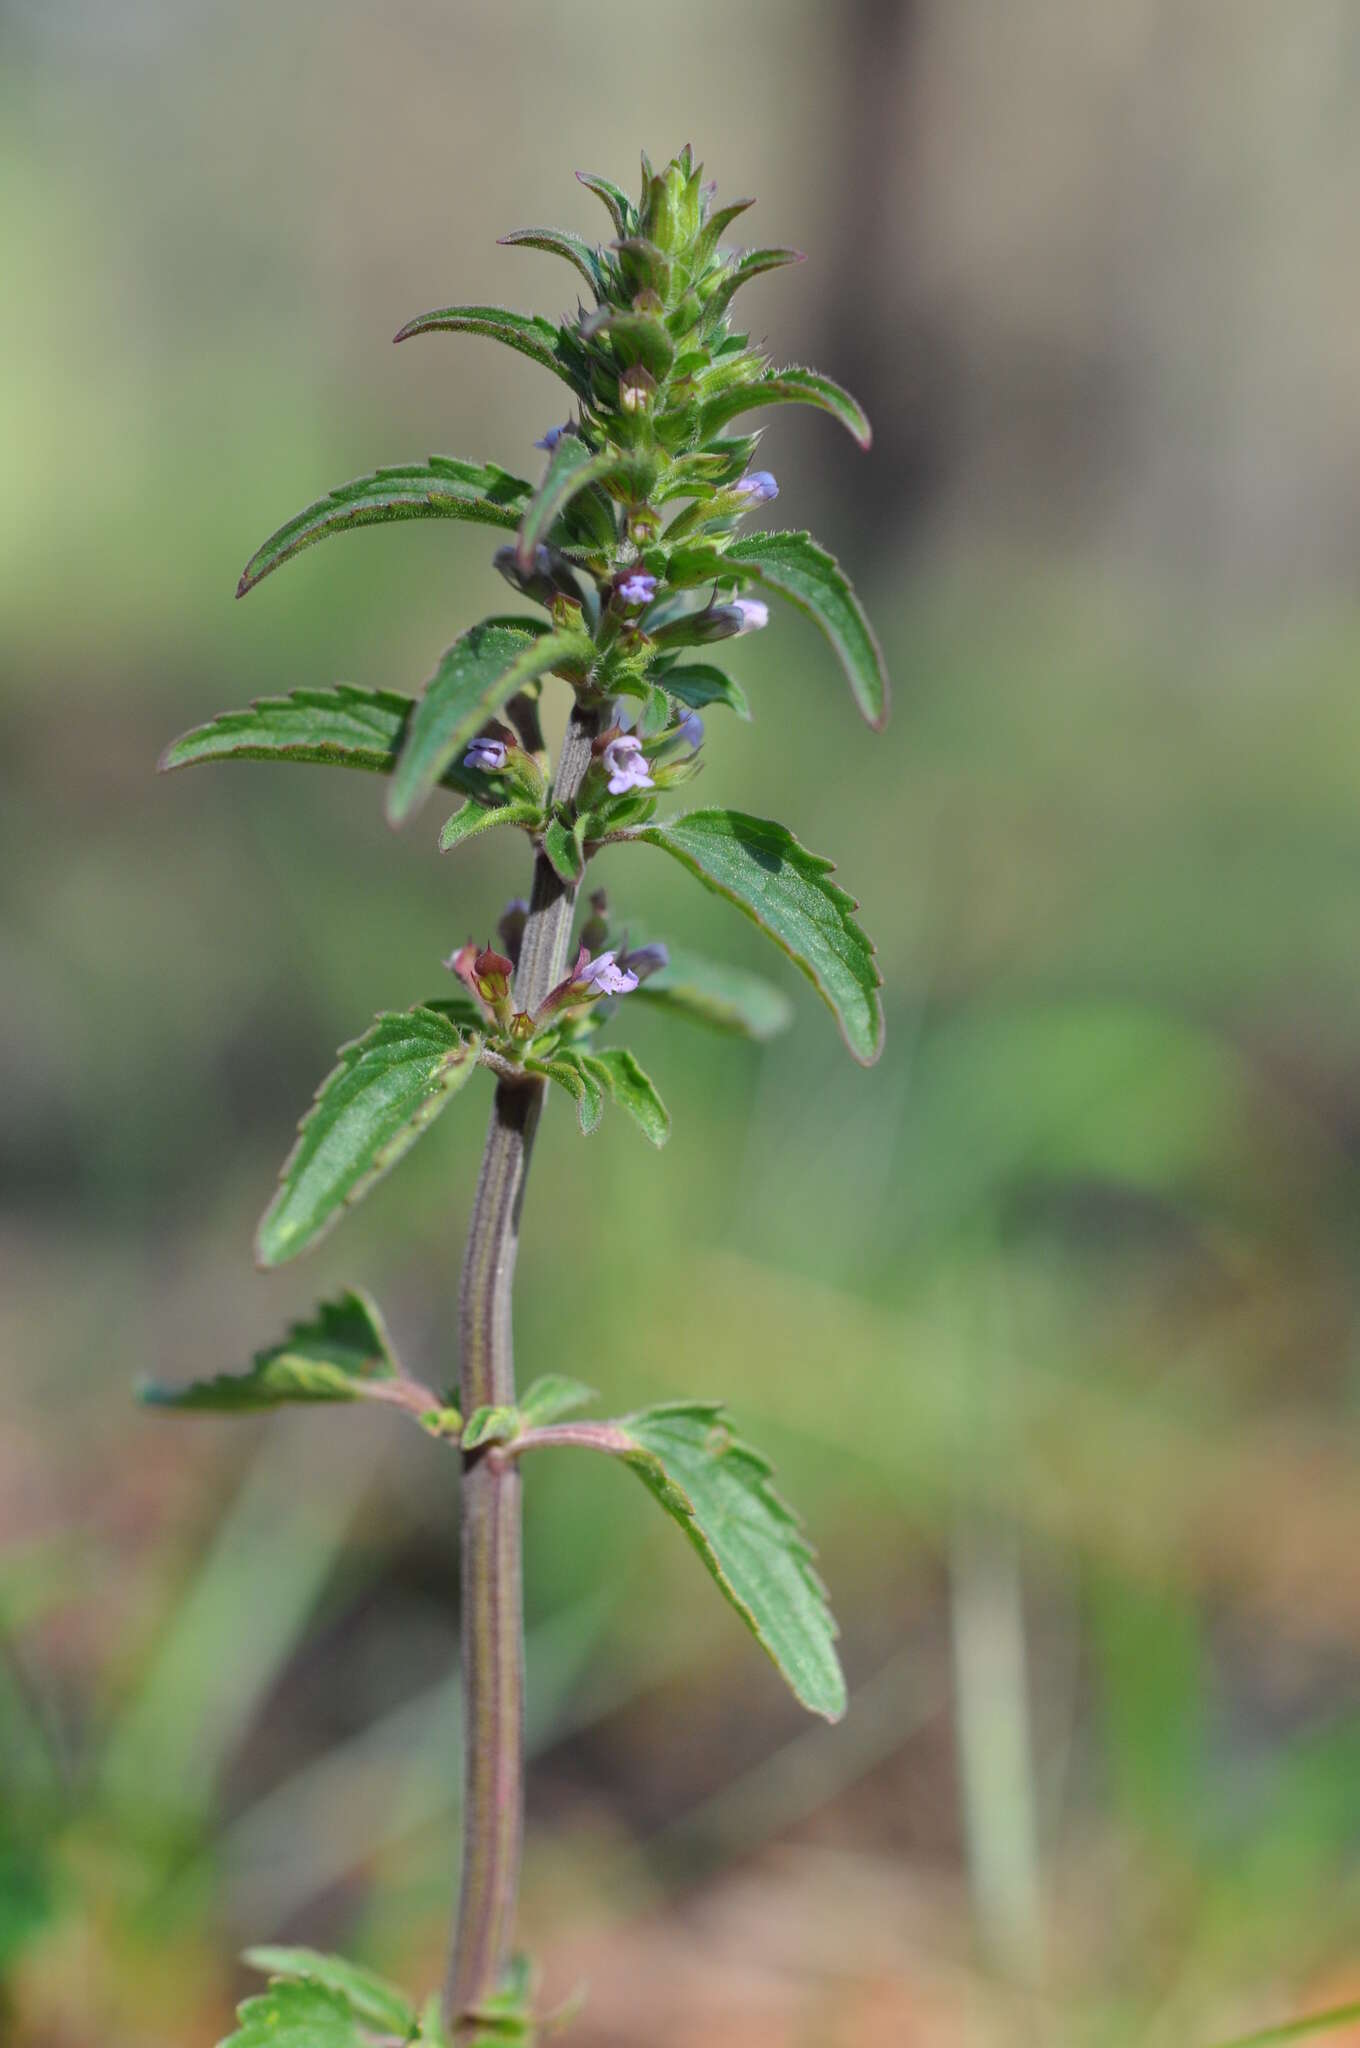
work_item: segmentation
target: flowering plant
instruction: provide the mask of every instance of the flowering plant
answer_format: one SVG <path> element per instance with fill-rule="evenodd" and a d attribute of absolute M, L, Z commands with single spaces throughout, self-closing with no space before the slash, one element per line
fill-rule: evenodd
<path fill-rule="evenodd" d="M 588 863 L 606 845 L 653 846 L 743 913 L 794 961 L 830 1006 L 852 1055 L 867 1065 L 881 1050 L 880 974 L 852 900 L 784 825 L 718 806 L 659 819 L 660 799 L 696 773 L 710 710 L 750 715 L 740 686 L 696 651 L 767 626 L 766 593 L 785 597 L 826 633 L 864 718 L 881 728 L 888 708 L 884 665 L 862 608 L 837 564 L 805 531 L 742 531 L 747 516 L 779 495 L 773 475 L 751 466 L 760 435 L 735 424 L 771 403 L 807 403 L 832 413 L 867 448 L 870 428 L 853 398 L 809 368 L 778 369 L 731 324 L 737 290 L 797 252 L 727 249 L 722 238 L 750 201 L 718 206 L 688 148 L 658 173 L 644 159 L 640 202 L 600 177 L 581 177 L 608 209 L 615 235 L 601 248 L 563 231 L 531 228 L 505 238 L 567 259 L 595 302 L 559 324 L 490 306 L 452 306 L 414 319 L 396 339 L 447 330 L 491 336 L 525 354 L 568 386 L 574 410 L 536 442 L 548 458 L 537 484 L 495 466 L 441 457 L 375 472 L 329 494 L 274 533 L 245 568 L 239 595 L 314 542 L 351 527 L 396 519 L 453 518 L 504 530 L 496 566 L 536 612 L 484 620 L 446 650 L 420 699 L 346 685 L 260 701 L 189 732 L 166 751 L 166 769 L 233 757 L 319 762 L 386 774 L 388 818 L 400 824 L 441 789 L 463 798 L 439 835 L 444 851 L 498 825 L 520 828 L 533 848 L 532 892 L 500 917 L 496 945 L 464 944 L 445 964 L 460 985 L 404 1013 L 383 1013 L 342 1051 L 302 1124 L 256 1238 L 259 1263 L 273 1267 L 305 1251 L 375 1184 L 480 1071 L 494 1079 L 494 1100 L 460 1284 L 458 1390 L 426 1386 L 397 1362 L 376 1304 L 356 1289 L 321 1307 L 239 1375 L 148 1393 L 164 1409 L 239 1412 L 287 1402 L 379 1400 L 460 1452 L 465 1803 L 460 1901 L 446 1986 L 423 2009 L 355 1965 L 302 1950 L 253 1950 L 271 1985 L 241 2008 L 234 2047 L 357 2048 L 364 2042 L 530 2042 L 538 2029 L 527 1965 L 512 1954 L 523 1816 L 523 1708 L 520 1487 L 527 1452 L 575 1445 L 624 1460 L 683 1529 L 715 1581 L 806 1707 L 835 1720 L 846 1704 L 829 1608 L 799 1524 L 771 1487 L 766 1462 L 732 1438 L 719 1406 L 687 1399 L 603 1423 L 578 1419 L 590 1390 L 553 1373 L 517 1393 L 511 1347 L 511 1292 L 525 1179 L 545 1095 L 565 1090 L 587 1134 L 613 1103 L 657 1146 L 669 1136 L 669 1113 L 633 1054 L 607 1036 L 631 1002 L 757 1039 L 781 1027 L 787 1006 L 767 983 L 656 943 L 628 948 L 598 890 L 572 948 L 577 900 Z M 540 727 L 540 694 L 551 676 L 571 691 L 566 735 L 553 771 Z"/>

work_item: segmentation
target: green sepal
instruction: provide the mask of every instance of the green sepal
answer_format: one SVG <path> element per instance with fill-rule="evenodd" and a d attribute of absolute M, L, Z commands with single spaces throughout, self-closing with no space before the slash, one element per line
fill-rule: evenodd
<path fill-rule="evenodd" d="M 872 429 L 859 403 L 832 379 L 800 365 L 776 371 L 771 370 L 750 381 L 738 384 L 705 401 L 702 410 L 701 439 L 710 440 L 738 415 L 758 407 L 785 402 L 807 404 L 832 414 L 866 451 L 872 444 Z"/>
<path fill-rule="evenodd" d="M 378 1305 L 361 1289 L 349 1289 L 335 1301 L 320 1304 L 312 1318 L 292 1324 L 282 1342 L 256 1353 L 250 1370 L 177 1386 L 149 1384 L 139 1389 L 139 1398 L 151 1407 L 182 1412 L 244 1413 L 290 1403 L 353 1401 L 402 1377 Z"/>
<path fill-rule="evenodd" d="M 447 819 L 441 830 L 438 844 L 442 852 L 453 850 L 491 827 L 502 825 L 520 826 L 530 832 L 537 831 L 542 823 L 542 811 L 540 806 L 527 800 L 512 800 L 504 804 L 487 806 L 471 800 Z"/>
<path fill-rule="evenodd" d="M 297 1980 L 322 1987 L 344 1999 L 355 2018 L 367 2025 L 404 2038 L 414 2033 L 419 2022 L 415 2008 L 400 1990 L 367 1969 L 340 1958 L 300 1947 L 259 1946 L 246 1951 L 243 1959 L 249 1966 L 276 1979 Z"/>
<path fill-rule="evenodd" d="M 714 665 L 701 663 L 675 665 L 661 672 L 659 680 L 670 694 L 691 709 L 702 711 L 715 703 L 730 708 L 742 719 L 749 722 L 751 715 L 749 702 L 744 691 L 738 683 Z"/>
<path fill-rule="evenodd" d="M 480 1045 L 439 1012 L 417 1007 L 409 1012 L 380 1014 L 366 1034 L 339 1049 L 338 1063 L 321 1085 L 281 1171 L 279 1187 L 261 1222 L 256 1239 L 256 1261 L 267 1268 L 291 1259 L 318 1240 L 399 1159 L 473 1073 Z"/>
<path fill-rule="evenodd" d="M 655 1087 L 630 1050 L 620 1047 L 606 1047 L 589 1056 L 591 1066 L 604 1070 L 611 1099 L 629 1114 L 651 1143 L 659 1148 L 665 1144 L 671 1132 L 670 1117 Z"/>
<path fill-rule="evenodd" d="M 590 1136 L 598 1126 L 604 1110 L 605 1088 L 601 1078 L 592 1071 L 589 1060 L 570 1048 L 557 1050 L 549 1060 L 529 1058 L 525 1061 L 526 1069 L 551 1081 L 571 1095 L 576 1104 L 579 1124 L 583 1134 Z"/>
<path fill-rule="evenodd" d="M 834 1012 L 849 1050 L 861 1064 L 871 1065 L 881 1052 L 883 1036 L 880 976 L 872 943 L 854 920 L 855 900 L 828 879 L 835 864 L 803 847 L 785 826 L 731 810 L 712 809 L 693 812 L 667 822 L 630 828 L 624 836 L 658 846 L 682 863 L 710 890 L 726 898 L 752 920 L 798 965 Z"/>
<path fill-rule="evenodd" d="M 279 1980 L 262 1993 L 246 2000 L 237 2008 L 237 2028 L 219 2044 L 219 2048 L 368 2048 L 368 2037 L 346 1997 L 314 1980 Z"/>
<path fill-rule="evenodd" d="M 883 730 L 889 711 L 889 684 L 880 646 L 853 588 L 834 558 L 806 532 L 776 531 L 757 533 L 735 542 L 726 555 L 724 570 L 739 569 L 743 579 L 776 591 L 817 624 L 837 654 L 863 718 L 876 730 Z"/>
<path fill-rule="evenodd" d="M 691 1022 L 757 1042 L 765 1042 L 788 1028 L 794 1008 L 782 990 L 750 971 L 715 961 L 669 945 L 669 964 L 649 975 L 631 997 Z"/>
<path fill-rule="evenodd" d="M 603 335 L 610 339 L 619 367 L 626 368 L 639 363 L 658 381 L 665 378 L 675 360 L 675 345 L 662 320 L 654 315 L 629 309 L 604 306 L 584 322 L 581 329 L 583 339 L 593 340 Z"/>
<path fill-rule="evenodd" d="M 341 486 L 281 526 L 252 557 L 238 582 L 237 597 L 243 596 L 285 561 L 334 532 L 364 525 L 406 519 L 449 517 L 510 529 L 516 528 L 533 487 L 493 464 L 476 466 L 453 458 L 430 456 L 425 463 L 385 468 Z"/>
<path fill-rule="evenodd" d="M 535 1379 L 519 1398 L 518 1409 L 523 1427 L 541 1427 L 585 1406 L 597 1398 L 595 1390 L 580 1382 L 564 1375 L 550 1374 Z"/>
<path fill-rule="evenodd" d="M 430 793 L 474 736 L 527 684 L 554 669 L 590 659 L 593 649 L 587 636 L 574 630 L 539 631 L 536 624 L 491 620 L 469 629 L 444 653 L 413 714 L 388 793 L 387 812 L 391 823 L 401 824 Z"/>
<path fill-rule="evenodd" d="M 393 337 L 396 344 L 429 332 L 463 332 L 498 340 L 560 377 L 580 395 L 582 387 L 563 348 L 561 331 L 546 319 L 495 306 L 455 306 L 430 311 L 411 320 Z"/>
<path fill-rule="evenodd" d="M 299 689 L 282 698 L 260 698 L 245 709 L 222 713 L 171 742 L 157 766 L 163 773 L 220 759 L 287 760 L 389 774 L 394 769 L 416 701 L 402 694 L 341 683 L 326 689 Z M 449 787 L 470 789 L 472 778 L 453 763 L 442 780 Z"/>
<path fill-rule="evenodd" d="M 584 870 L 585 858 L 582 842 L 584 819 L 578 818 L 568 824 L 560 815 L 553 815 L 544 829 L 542 839 L 543 851 L 560 879 L 569 886 L 578 882 Z"/>
<path fill-rule="evenodd" d="M 501 246 L 523 246 L 559 255 L 574 266 L 598 296 L 602 296 L 608 283 L 607 274 L 602 266 L 597 251 L 581 237 L 570 231 L 548 228 L 532 227 L 514 231 L 498 238 Z"/>

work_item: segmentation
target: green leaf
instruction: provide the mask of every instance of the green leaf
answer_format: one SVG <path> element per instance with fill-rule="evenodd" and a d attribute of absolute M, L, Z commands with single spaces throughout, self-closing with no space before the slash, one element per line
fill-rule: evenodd
<path fill-rule="evenodd" d="M 749 722 L 751 715 L 748 699 L 740 685 L 714 665 L 701 663 L 676 665 L 660 674 L 659 681 L 669 693 L 690 708 L 701 711 L 714 704 L 724 705 Z"/>
<path fill-rule="evenodd" d="M 276 1978 L 295 1979 L 324 1987 L 344 1999 L 357 2019 L 381 2030 L 405 2036 L 415 2031 L 418 2014 L 401 1991 L 373 1973 L 342 1958 L 303 1948 L 263 1946 L 246 1950 L 244 1960 L 253 1968 Z"/>
<path fill-rule="evenodd" d="M 452 994 L 428 999 L 420 1006 L 443 1016 L 465 1033 L 477 1034 L 485 1030 L 487 1018 L 480 1006 L 470 995 L 460 990 Z"/>
<path fill-rule="evenodd" d="M 613 182 L 603 177 L 578 171 L 575 175 L 580 183 L 602 200 L 609 212 L 619 235 L 630 236 L 637 223 L 636 210 L 627 194 Z"/>
<path fill-rule="evenodd" d="M 552 1374 L 539 1377 L 520 1396 L 518 1404 L 519 1414 L 524 1427 L 541 1427 L 581 1408 L 597 1398 L 595 1390 L 567 1376 Z"/>
<path fill-rule="evenodd" d="M 765 372 L 761 377 L 733 386 L 705 403 L 702 413 L 702 438 L 710 439 L 735 417 L 754 408 L 782 402 L 804 403 L 831 413 L 867 451 L 872 441 L 872 430 L 862 409 L 854 398 L 831 379 L 806 367 L 792 366 L 782 370 Z"/>
<path fill-rule="evenodd" d="M 564 1049 L 555 1053 L 550 1060 L 540 1061 L 530 1058 L 525 1063 L 527 1069 L 548 1079 L 571 1095 L 576 1103 L 579 1123 L 583 1134 L 591 1135 L 598 1126 L 604 1110 L 605 1092 L 601 1079 L 590 1071 L 590 1064 L 578 1053 L 571 1049 Z"/>
<path fill-rule="evenodd" d="M 518 1434 L 521 1426 L 520 1412 L 515 1405 L 485 1406 L 475 1410 L 464 1426 L 461 1437 L 461 1448 L 468 1452 L 491 1442 L 509 1443 Z"/>
<path fill-rule="evenodd" d="M 441 851 L 453 850 L 470 839 L 494 826 L 504 825 L 521 826 L 530 831 L 537 829 L 542 819 L 541 807 L 525 798 L 490 807 L 471 800 L 449 818 L 441 829 L 439 845 Z"/>
<path fill-rule="evenodd" d="M 397 344 L 415 336 L 438 331 L 470 333 L 497 340 L 522 353 L 576 389 L 576 380 L 562 351 L 560 329 L 544 319 L 497 306 L 454 306 L 425 313 L 408 322 L 393 338 Z"/>
<path fill-rule="evenodd" d="M 693 812 L 668 822 L 631 828 L 625 837 L 657 845 L 688 868 L 708 889 L 726 898 L 763 929 L 813 982 L 836 1016 L 849 1050 L 863 1064 L 873 1064 L 883 1047 L 881 980 L 872 944 L 853 918 L 856 901 L 828 879 L 835 864 L 805 849 L 784 826 L 730 810 L 714 809 Z M 643 986 L 655 987 L 657 976 Z"/>
<path fill-rule="evenodd" d="M 217 759 L 290 759 L 328 765 L 342 765 L 373 772 L 391 772 L 414 702 L 397 693 L 341 684 L 330 689 L 293 691 L 287 697 L 256 700 L 247 709 L 223 713 L 170 743 L 157 766 L 165 772 Z"/>
<path fill-rule="evenodd" d="M 631 1116 L 649 1140 L 659 1148 L 667 1142 L 671 1128 L 670 1117 L 653 1084 L 630 1050 L 619 1047 L 609 1047 L 591 1055 L 592 1065 L 606 1070 L 609 1091 L 613 1100 Z"/>
<path fill-rule="evenodd" d="M 837 1630 L 800 1523 L 770 1485 L 770 1466 L 759 1454 L 733 1439 L 719 1404 L 680 1401 L 623 1418 L 617 1426 L 630 1447 L 618 1451 L 684 1531 L 715 1580 L 807 1709 L 835 1722 L 846 1706 L 845 1684 L 834 1646 Z"/>
<path fill-rule="evenodd" d="M 531 485 L 493 464 L 477 466 L 452 458 L 430 456 L 425 463 L 386 468 L 339 487 L 279 528 L 252 557 L 238 583 L 237 596 L 243 596 L 285 561 L 332 533 L 360 526 L 396 520 L 444 517 L 467 520 L 514 530 L 531 493 Z"/>
<path fill-rule="evenodd" d="M 321 1086 L 281 1172 L 280 1185 L 258 1228 L 256 1252 L 259 1264 L 272 1267 L 294 1257 L 318 1239 L 380 1177 L 390 1169 L 468 1079 L 477 1064 L 478 1041 L 464 1037 L 446 1016 L 419 1006 L 409 1012 L 380 1014 L 365 1035 L 340 1049 L 339 1062 Z"/>
<path fill-rule="evenodd" d="M 404 821 L 437 785 L 469 742 L 524 684 L 573 659 L 588 659 L 592 647 L 585 635 L 574 631 L 541 632 L 506 621 L 487 621 L 466 631 L 444 654 L 416 707 L 388 793 L 387 813 L 394 826 Z"/>
<path fill-rule="evenodd" d="M 669 964 L 648 976 L 629 1000 L 643 1000 L 662 1010 L 719 1031 L 763 1043 L 789 1027 L 793 1008 L 783 991 L 756 974 L 668 945 Z"/>
<path fill-rule="evenodd" d="M 617 450 L 591 451 L 578 434 L 564 433 L 551 451 L 544 475 L 523 515 L 517 547 L 517 567 L 527 576 L 533 569 L 537 547 L 545 541 L 557 518 L 577 495 L 618 466 L 620 460 Z"/>
<path fill-rule="evenodd" d="M 581 820 L 570 826 L 555 816 L 547 824 L 542 838 L 543 851 L 560 879 L 570 886 L 579 880 L 584 869 L 585 857 L 582 845 Z"/>
<path fill-rule="evenodd" d="M 738 289 L 760 274 L 792 264 L 799 264 L 806 260 L 804 253 L 790 248 L 766 248 L 746 251 L 734 259 L 729 275 L 708 306 L 709 314 L 725 310 Z"/>
<path fill-rule="evenodd" d="M 863 718 L 878 731 L 886 724 L 889 705 L 889 686 L 881 650 L 855 592 L 834 558 L 805 532 L 779 531 L 754 534 L 732 544 L 726 562 L 740 567 L 744 578 L 778 592 L 818 625 L 837 654 Z"/>
<path fill-rule="evenodd" d="M 220 2043 L 218 2048 L 368 2048 L 359 2023 L 347 2000 L 335 1991 L 315 1981 L 281 1981 L 237 2008 L 238 2028 Z"/>
<path fill-rule="evenodd" d="M 1360 2002 L 1351 2002 L 1270 2027 L 1218 2044 L 1218 2048 L 1277 2048 L 1282 2044 L 1316 2036 L 1360 2021 Z"/>
<path fill-rule="evenodd" d="M 181 1411 L 238 1413 L 264 1409 L 291 1402 L 350 1401 L 363 1397 L 376 1384 L 389 1383 L 401 1376 L 378 1306 L 363 1290 L 349 1289 L 337 1301 L 321 1304 L 311 1319 L 294 1324 L 279 1344 L 256 1353 L 250 1371 L 177 1386 L 149 1385 L 140 1390 L 140 1398 L 150 1406 Z"/>
<path fill-rule="evenodd" d="M 498 238 L 502 246 L 524 246 L 560 255 L 577 269 L 599 296 L 606 281 L 597 253 L 583 238 L 569 231 L 547 228 L 525 228 Z"/>

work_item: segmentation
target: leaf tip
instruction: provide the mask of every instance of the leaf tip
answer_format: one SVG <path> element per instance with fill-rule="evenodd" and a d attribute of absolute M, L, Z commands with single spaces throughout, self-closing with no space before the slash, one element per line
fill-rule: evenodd
<path fill-rule="evenodd" d="M 257 579 L 252 579 L 249 566 L 240 575 L 235 591 L 235 596 L 238 600 L 247 594 Z"/>

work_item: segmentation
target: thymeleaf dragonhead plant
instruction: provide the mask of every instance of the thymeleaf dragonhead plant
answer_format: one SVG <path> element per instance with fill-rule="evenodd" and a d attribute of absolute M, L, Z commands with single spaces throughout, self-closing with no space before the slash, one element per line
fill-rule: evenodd
<path fill-rule="evenodd" d="M 601 177 L 581 178 L 609 209 L 615 238 L 598 248 L 563 230 L 529 229 L 505 238 L 567 259 L 594 301 L 558 324 L 491 306 L 454 306 L 416 318 L 396 338 L 447 330 L 490 336 L 520 351 L 568 386 L 573 413 L 538 441 L 547 458 L 536 485 L 495 466 L 441 457 L 380 471 L 337 489 L 278 530 L 246 566 L 239 595 L 312 543 L 350 527 L 397 519 L 454 518 L 505 530 L 495 564 L 533 611 L 484 620 L 448 648 L 419 699 L 359 687 L 307 688 L 218 717 L 172 744 L 164 768 L 238 758 L 330 763 L 388 775 L 387 816 L 402 823 L 438 788 L 463 798 L 439 835 L 445 851 L 494 826 L 520 827 L 532 845 L 532 893 L 500 917 L 496 944 L 465 944 L 445 963 L 460 985 L 404 1013 L 384 1013 L 343 1049 L 306 1115 L 258 1233 L 258 1261 L 270 1268 L 307 1250 L 481 1071 L 495 1095 L 461 1275 L 458 1391 L 420 1383 L 396 1360 L 376 1304 L 358 1289 L 322 1306 L 239 1375 L 147 1394 L 165 1409 L 239 1412 L 291 1402 L 370 1400 L 394 1405 L 462 1456 L 461 1622 L 465 1776 L 461 1894 L 446 1987 L 423 2010 L 356 1966 L 304 1950 L 253 1950 L 271 1985 L 241 2008 L 233 2048 L 359 2048 L 366 2042 L 531 2041 L 536 2030 L 526 1964 L 511 1959 L 523 1818 L 520 1472 L 526 1452 L 575 1445 L 624 1460 L 683 1529 L 722 1591 L 807 1708 L 835 1720 L 846 1702 L 829 1610 L 798 1523 L 771 1487 L 767 1463 L 731 1436 L 720 1406 L 690 1398 L 602 1423 L 567 1418 L 591 1401 L 589 1390 L 551 1371 L 517 1395 L 511 1347 L 511 1293 L 525 1180 L 545 1095 L 562 1088 L 588 1134 L 612 1102 L 661 1146 L 669 1114 L 632 1052 L 606 1038 L 623 1005 L 642 1003 L 749 1038 L 766 1038 L 786 1021 L 783 995 L 748 973 L 616 936 L 602 891 L 573 938 L 575 908 L 589 861 L 605 845 L 656 847 L 745 914 L 797 964 L 831 1007 L 854 1058 L 870 1064 L 881 1047 L 880 976 L 852 900 L 784 825 L 716 806 L 658 818 L 660 797 L 695 775 L 711 706 L 749 715 L 742 689 L 707 657 L 714 645 L 767 624 L 766 592 L 783 595 L 826 633 L 869 724 L 884 724 L 888 690 L 880 653 L 857 598 L 835 562 L 805 531 L 741 531 L 746 515 L 776 497 L 774 477 L 752 466 L 759 436 L 733 425 L 767 404 L 799 401 L 833 413 L 866 448 L 870 431 L 858 404 L 829 379 L 805 368 L 776 369 L 731 323 L 734 294 L 755 276 L 798 257 L 788 249 L 727 250 L 721 238 L 750 201 L 718 207 L 688 148 L 657 174 L 644 158 L 640 203 Z M 549 676 L 571 691 L 565 738 L 551 776 L 538 709 Z"/>

